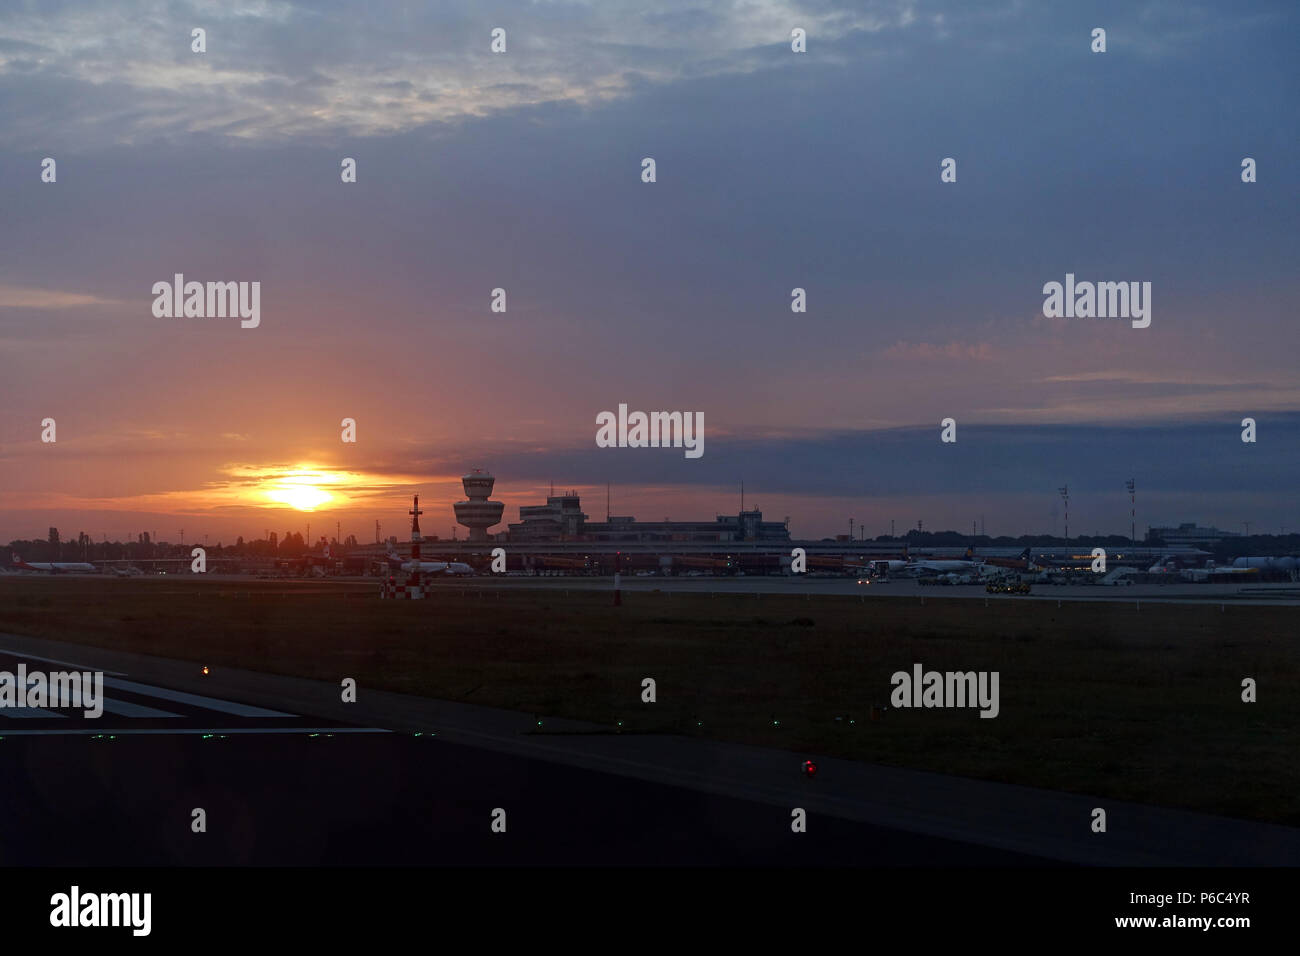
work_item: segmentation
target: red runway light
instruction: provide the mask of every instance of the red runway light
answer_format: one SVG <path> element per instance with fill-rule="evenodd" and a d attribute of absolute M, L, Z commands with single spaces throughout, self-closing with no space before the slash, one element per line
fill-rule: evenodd
<path fill-rule="evenodd" d="M 809 760 L 805 760 L 802 766 L 804 775 L 811 777 L 815 775 L 817 771 L 816 764 Z"/>

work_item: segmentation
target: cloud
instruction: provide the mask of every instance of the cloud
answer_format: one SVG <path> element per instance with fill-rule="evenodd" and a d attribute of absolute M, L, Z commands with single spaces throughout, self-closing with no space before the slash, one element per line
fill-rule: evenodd
<path fill-rule="evenodd" d="M 81 293 L 0 284 L 0 308 L 58 309 L 123 304 L 117 300 Z"/>
<path fill-rule="evenodd" d="M 6 11 L 6 42 L 0 48 L 0 95 L 16 107 L 0 128 L 11 147 L 16 139 L 35 145 L 140 142 L 152 137 L 177 138 L 204 131 L 241 139 L 281 141 L 288 137 L 388 134 L 545 103 L 591 104 L 617 98 L 652 83 L 792 67 L 788 45 L 792 25 L 801 25 L 829 59 L 837 41 L 849 35 L 912 28 L 911 0 L 873 0 L 840 6 L 768 0 L 719 4 L 705 11 L 693 0 L 666 0 L 652 13 L 631 0 L 560 4 L 515 3 L 492 7 L 489 20 L 475 0 L 434 4 L 379 4 L 362 18 L 349 0 L 303 6 L 274 2 L 237 4 L 89 2 L 61 4 L 38 12 Z M 12 95 L 14 80 L 59 101 L 56 111 L 38 97 Z M 492 54 L 489 33 L 497 25 L 507 30 L 507 52 Z M 201 25 L 207 32 L 207 53 L 192 53 L 190 30 Z"/>

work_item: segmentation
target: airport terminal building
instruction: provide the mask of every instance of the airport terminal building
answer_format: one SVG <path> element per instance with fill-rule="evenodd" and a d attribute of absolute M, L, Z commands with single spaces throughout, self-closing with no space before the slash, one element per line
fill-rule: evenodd
<path fill-rule="evenodd" d="M 520 506 L 520 521 L 508 525 L 507 541 L 515 542 L 580 541 L 603 542 L 709 542 L 720 543 L 743 542 L 789 542 L 790 537 L 787 525 L 782 522 L 764 521 L 760 510 L 741 511 L 738 515 L 719 515 L 712 521 L 641 521 L 629 516 L 611 516 L 605 521 L 592 522 L 582 511 L 579 496 L 571 493 L 548 497 L 545 505 Z"/>
<path fill-rule="evenodd" d="M 1185 546 L 1190 548 L 1213 547 L 1225 539 L 1241 536 L 1235 532 L 1222 531 L 1214 527 L 1202 528 L 1190 522 L 1180 524 L 1177 528 L 1169 527 L 1153 527 L 1148 530 L 1148 540 L 1162 540 L 1167 547 Z"/>

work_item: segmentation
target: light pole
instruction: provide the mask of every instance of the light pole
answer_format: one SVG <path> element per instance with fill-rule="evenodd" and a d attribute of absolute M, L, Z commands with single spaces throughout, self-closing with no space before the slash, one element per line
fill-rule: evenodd
<path fill-rule="evenodd" d="M 1065 537 L 1068 543 L 1069 538 L 1068 529 L 1068 506 L 1069 498 L 1068 485 L 1059 488 L 1060 495 L 1064 502 L 1065 514 L 1064 520 L 1065 532 Z"/>
<path fill-rule="evenodd" d="M 1135 480 L 1131 478 L 1126 483 L 1126 489 L 1130 492 L 1131 500 L 1131 545 L 1135 548 Z"/>

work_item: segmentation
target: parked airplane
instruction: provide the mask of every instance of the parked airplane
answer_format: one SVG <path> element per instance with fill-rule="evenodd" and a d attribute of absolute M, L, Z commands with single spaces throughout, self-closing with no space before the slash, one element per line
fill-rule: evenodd
<path fill-rule="evenodd" d="M 1036 566 L 1031 556 L 1031 548 L 1027 547 L 1015 558 L 990 556 L 980 559 L 983 565 L 1011 570 L 1020 570 L 1024 571 L 1033 570 Z"/>
<path fill-rule="evenodd" d="M 862 574 L 881 576 L 887 576 L 891 574 L 904 572 L 912 560 L 908 553 L 908 546 L 904 545 L 902 551 L 902 557 L 898 559 L 878 559 L 868 560 L 865 565 L 855 566 L 850 566 L 850 570 L 855 570 Z"/>
<path fill-rule="evenodd" d="M 391 570 L 418 571 L 425 573 L 444 573 L 449 565 L 445 562 L 404 559 L 399 556 L 395 549 L 390 549 L 384 558 Z"/>
<path fill-rule="evenodd" d="M 1173 578 L 1181 577 L 1183 569 L 1177 559 L 1171 557 L 1152 565 L 1147 571 L 1148 574 Z"/>
<path fill-rule="evenodd" d="M 1292 574 L 1300 570 L 1300 560 L 1295 557 L 1283 556 L 1273 557 L 1239 557 L 1234 559 L 1232 569 L 1235 572 L 1239 570 L 1257 570 L 1275 573 Z"/>
<path fill-rule="evenodd" d="M 914 576 L 927 576 L 953 573 L 958 574 L 965 572 L 975 572 L 981 562 L 974 559 L 972 550 L 968 547 L 962 559 L 940 559 L 912 560 L 903 569 L 904 573 Z"/>
<path fill-rule="evenodd" d="M 473 568 L 464 562 L 418 561 L 400 558 L 395 549 L 390 549 L 385 559 L 390 569 L 410 572 L 415 571 L 428 574 L 439 574 L 451 576 L 468 576 L 474 574 Z"/>
<path fill-rule="evenodd" d="M 1183 573 L 1191 581 L 1214 580 L 1222 580 L 1254 576 L 1258 578 L 1262 569 L 1268 566 L 1235 563 L 1231 566 L 1218 566 L 1211 560 L 1204 569 L 1194 570 Z"/>
<path fill-rule="evenodd" d="M 13 557 L 13 567 L 23 570 L 59 573 L 77 572 L 81 573 L 96 572 L 97 568 L 92 564 L 84 562 L 39 562 L 31 563 L 23 561 L 16 553 Z"/>

